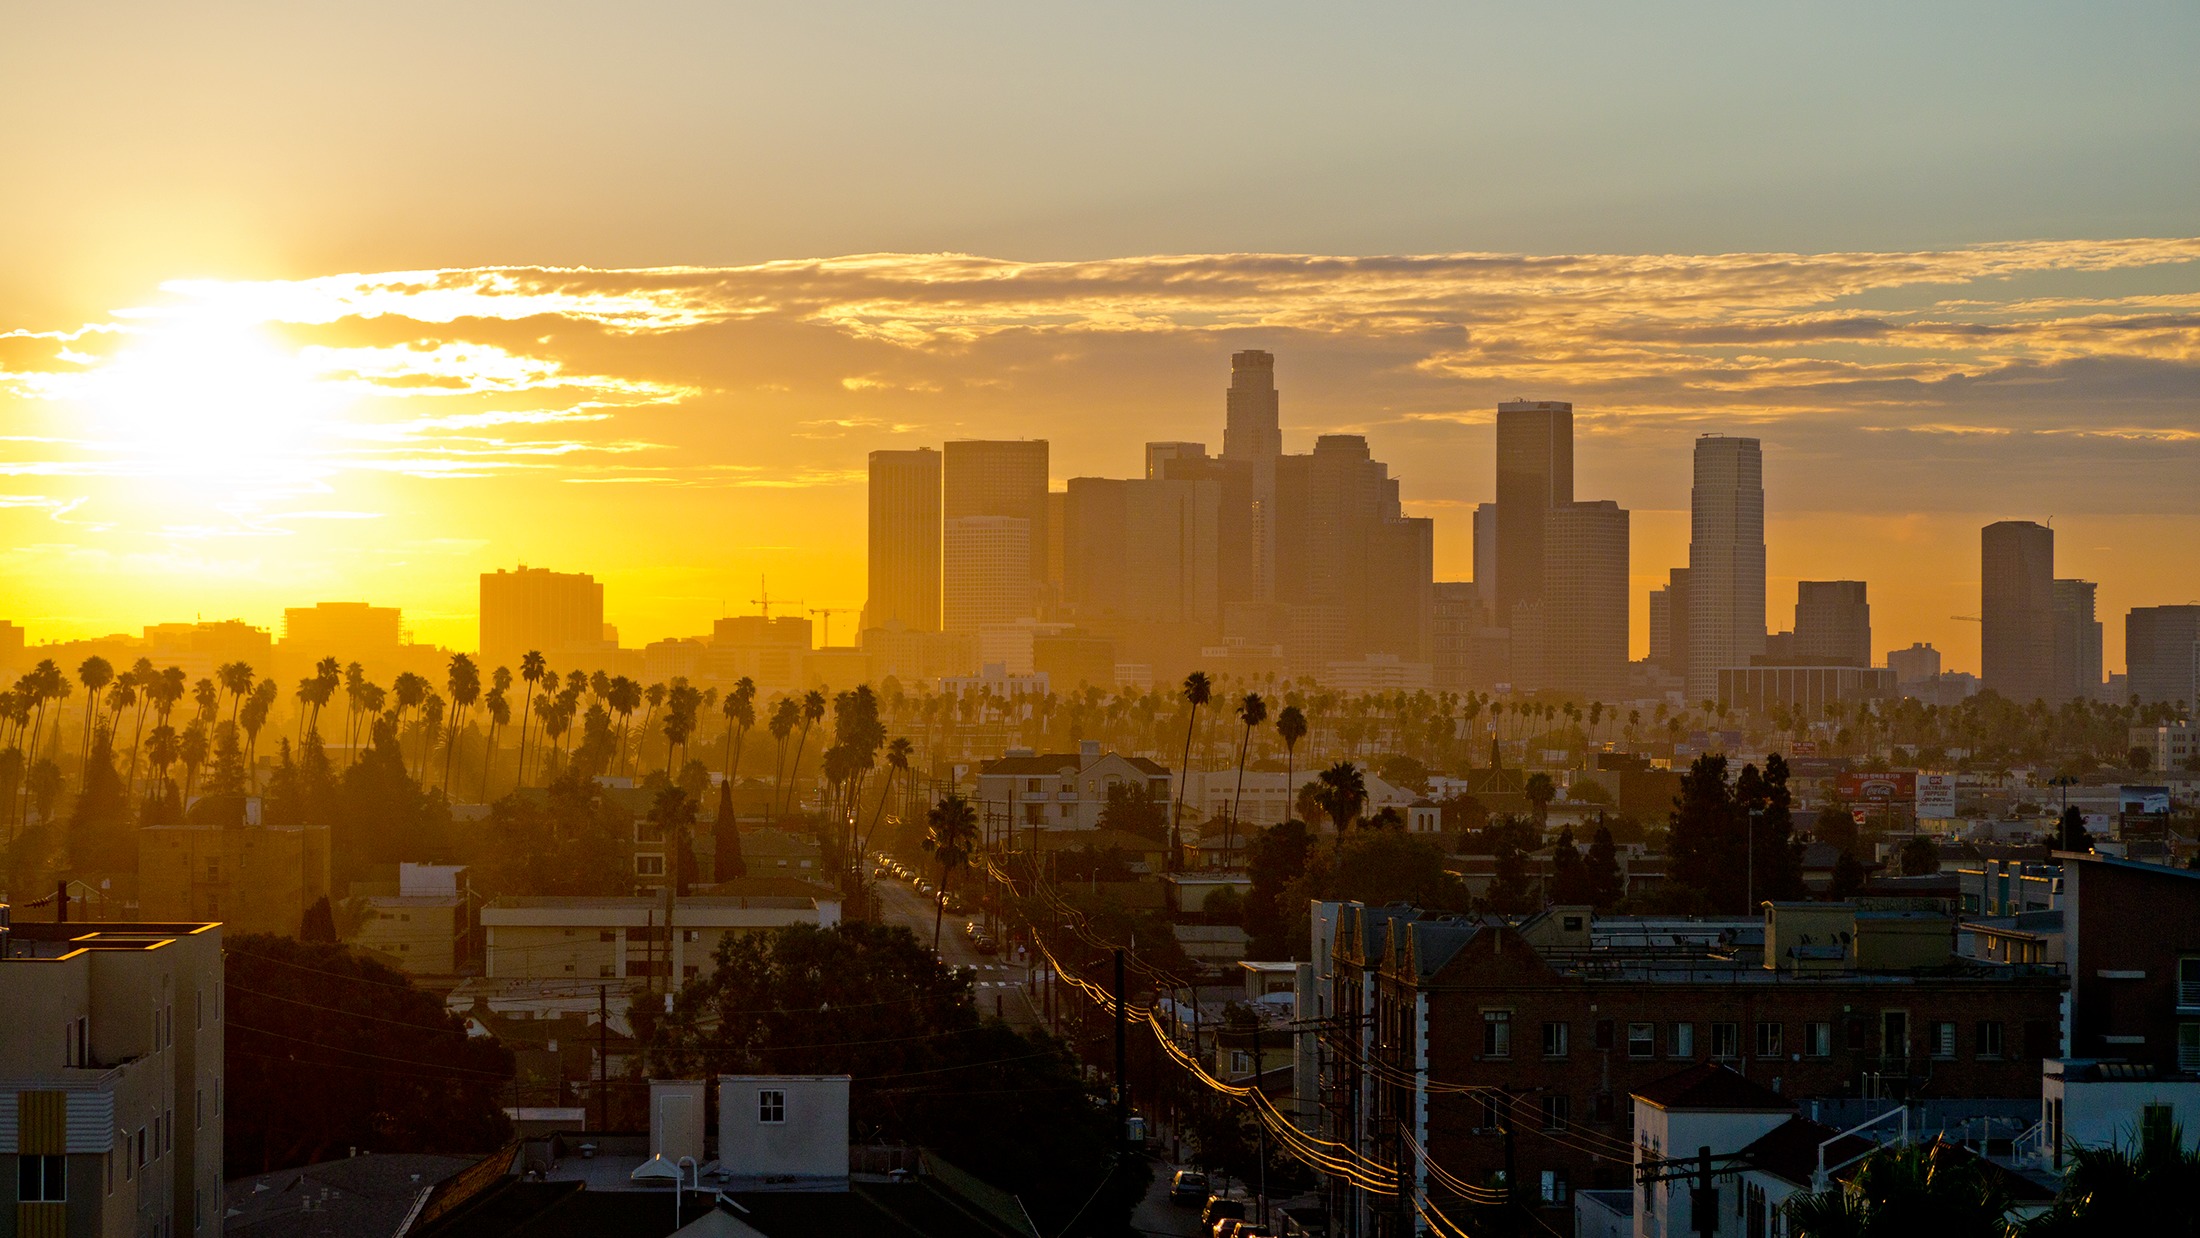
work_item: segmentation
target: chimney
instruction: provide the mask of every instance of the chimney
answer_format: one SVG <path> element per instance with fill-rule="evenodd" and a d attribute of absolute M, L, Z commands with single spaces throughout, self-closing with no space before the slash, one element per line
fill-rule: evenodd
<path fill-rule="evenodd" d="M 67 881 L 63 879 L 57 883 L 56 902 L 56 923 L 68 923 L 68 908 L 69 898 Z"/>

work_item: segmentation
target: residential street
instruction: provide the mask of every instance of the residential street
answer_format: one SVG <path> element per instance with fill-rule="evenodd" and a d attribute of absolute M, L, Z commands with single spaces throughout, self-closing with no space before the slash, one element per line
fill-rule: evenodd
<path fill-rule="evenodd" d="M 963 931 L 963 924 L 975 917 L 967 913 L 959 916 L 950 914 L 941 920 L 938 955 L 948 966 L 972 970 L 974 997 L 981 1011 L 994 1013 L 1023 1028 L 1043 1025 L 1043 1017 L 1028 993 L 1026 967 L 1007 953 L 990 956 L 979 953 Z M 923 944 L 933 940 L 934 910 L 929 900 L 907 883 L 887 875 L 873 880 L 883 922 L 909 927 Z"/>

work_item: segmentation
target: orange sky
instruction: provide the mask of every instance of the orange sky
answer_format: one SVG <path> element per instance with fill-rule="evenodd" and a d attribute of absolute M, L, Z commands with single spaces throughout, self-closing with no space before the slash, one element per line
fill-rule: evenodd
<path fill-rule="evenodd" d="M 197 615 L 277 622 L 281 606 L 348 598 L 402 605 L 419 639 L 471 645 L 475 573 L 519 562 L 598 574 L 626 644 L 705 631 L 714 616 L 749 611 L 758 580 L 813 607 L 861 605 L 864 453 L 956 437 L 1049 437 L 1055 477 L 1134 474 L 1146 439 L 1219 439 L 1228 353 L 1249 346 L 1277 353 L 1287 448 L 1303 451 L 1321 431 L 1361 431 L 1400 477 L 1412 512 L 1437 517 L 1439 577 L 1470 576 L 1469 511 L 1492 494 L 1490 411 L 1501 398 L 1568 398 L 1577 405 L 1577 493 L 1633 508 L 1638 654 L 1647 640 L 1640 595 L 1685 555 L 1690 439 L 1703 431 L 1755 434 L 1766 440 L 1771 625 L 1787 627 L 1795 578 L 1868 579 L 1880 649 L 1931 639 L 1956 667 L 1975 666 L 1977 593 L 1977 526 L 1993 518 L 2053 518 L 2061 573 L 2099 580 L 2110 665 L 2120 665 L 2122 609 L 2200 595 L 2200 421 L 2193 397 L 2199 239 L 2037 242 L 1907 253 L 1336 257 L 1228 254 L 1050 263 L 903 254 L 652 271 L 465 269 L 272 281 L 178 280 L 94 321 L 12 322 L 0 346 L 0 598 L 36 642 Z"/>

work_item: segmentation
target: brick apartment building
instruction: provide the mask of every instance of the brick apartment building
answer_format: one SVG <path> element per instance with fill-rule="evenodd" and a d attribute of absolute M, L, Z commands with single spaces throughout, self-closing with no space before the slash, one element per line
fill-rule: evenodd
<path fill-rule="evenodd" d="M 1743 920 L 1713 938 L 1639 932 L 1626 921 L 1597 921 L 1588 908 L 1557 907 L 1524 921 L 1422 918 L 1409 908 L 1340 907 L 1330 965 L 1333 1027 L 1324 1056 L 1324 1134 L 1383 1164 L 1405 1163 L 1427 1200 L 1469 1227 L 1476 1210 L 1416 1163 L 1422 1153 L 1456 1180 L 1493 1186 L 1510 1164 L 1519 1198 L 1546 1207 L 1545 1221 L 1563 1228 L 1574 1189 L 1626 1186 L 1633 1133 L 1630 1094 L 1692 1062 L 1714 1061 L 1785 1097 L 2038 1097 L 2043 1059 L 2059 1053 L 2061 967 L 1985 963 L 1956 956 L 1954 920 L 1943 912 L 1817 903 L 1767 905 L 1762 930 Z M 1344 1234 L 1390 1236 L 1409 1233 L 1396 1201 L 1370 1197 L 1339 1180 L 1329 1201 Z"/>

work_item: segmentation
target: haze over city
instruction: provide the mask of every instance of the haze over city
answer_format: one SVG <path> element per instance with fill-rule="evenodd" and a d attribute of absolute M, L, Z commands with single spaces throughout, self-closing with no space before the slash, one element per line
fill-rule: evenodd
<path fill-rule="evenodd" d="M 870 1232 L 924 1238 L 1847 1238 L 1933 1227 L 2000 1238 L 2193 1232 L 2200 1182 L 2200 9 L 2189 4 L 1461 4 L 537 3 L 157 6 L 15 6 L 0 50 L 0 982 L 0 1233 L 56 1238 L 789 1238 Z"/>

